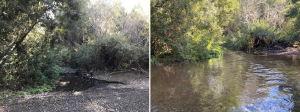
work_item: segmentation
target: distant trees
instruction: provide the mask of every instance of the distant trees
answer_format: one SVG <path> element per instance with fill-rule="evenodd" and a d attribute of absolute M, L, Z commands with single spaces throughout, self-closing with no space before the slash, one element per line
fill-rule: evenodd
<path fill-rule="evenodd" d="M 252 24 L 259 19 L 264 20 L 269 23 L 274 24 L 279 24 L 283 22 L 284 17 L 283 12 L 285 8 L 284 6 L 285 2 L 284 1 L 268 0 L 241 0 L 239 1 L 240 5 L 239 16 L 241 17 L 242 23 L 250 25 L 254 25 Z"/>
<path fill-rule="evenodd" d="M 297 33 L 299 34 L 300 24 L 300 13 L 299 8 L 300 8 L 299 4 L 300 2 L 299 2 L 300 0 L 291 0 L 293 1 L 289 1 L 289 4 L 285 7 L 287 7 L 287 12 L 286 10 L 285 17 L 287 18 L 291 18 L 291 20 L 294 20 L 294 26 Z"/>
<path fill-rule="evenodd" d="M 225 29 L 224 35 L 224 39 L 227 45 L 232 46 L 238 49 L 242 50 L 253 51 L 272 47 L 276 45 L 288 46 L 295 43 L 299 38 L 296 29 L 295 31 L 296 25 L 297 22 L 292 18 L 293 14 L 291 13 L 297 14 L 293 8 L 291 2 L 297 3 L 296 1 L 280 0 L 249 0 L 243 1 L 245 0 L 240 0 L 240 9 L 233 20 L 229 22 Z M 290 27 L 294 25 L 295 27 Z"/>
<path fill-rule="evenodd" d="M 88 62 L 91 60 L 89 64 L 98 69 L 103 69 L 104 67 L 110 69 L 127 69 L 131 67 L 136 67 L 140 69 L 148 69 L 148 64 L 149 60 L 148 56 L 149 48 L 149 19 L 147 14 L 143 14 L 143 9 L 139 6 L 134 7 L 130 13 L 126 12 L 119 2 L 111 2 L 102 0 L 90 5 L 85 9 L 88 17 L 87 23 L 89 27 L 94 32 L 86 39 L 85 44 L 80 47 L 79 50 L 85 50 L 82 52 L 90 52 L 83 58 L 79 58 L 81 54 L 74 55 L 75 60 L 81 60 L 84 62 Z M 85 66 L 85 64 L 76 64 L 81 66 Z M 91 50 L 82 49 L 86 47 Z"/>

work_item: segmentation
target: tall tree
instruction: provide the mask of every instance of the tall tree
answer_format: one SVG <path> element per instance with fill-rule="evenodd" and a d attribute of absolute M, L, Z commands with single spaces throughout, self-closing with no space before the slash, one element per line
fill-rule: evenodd
<path fill-rule="evenodd" d="M 214 38 L 220 36 L 222 33 L 222 27 L 226 25 L 236 12 L 238 8 L 238 2 L 234 0 L 210 0 L 206 1 L 190 0 L 151 0 L 151 55 L 158 56 L 164 54 L 168 54 L 173 55 L 173 57 L 179 58 L 195 57 L 199 58 L 202 56 L 195 56 L 197 55 L 195 51 L 204 53 L 210 55 L 214 48 L 219 48 L 218 45 L 211 47 L 213 43 L 217 43 Z M 192 56 L 188 56 L 185 54 L 191 54 L 192 52 Z"/>
<path fill-rule="evenodd" d="M 1 40 L 0 67 L 4 66 L 3 65 L 13 52 L 13 51 L 21 49 L 21 45 L 28 34 L 37 24 L 40 24 L 46 28 L 50 32 L 56 28 L 58 21 L 55 15 L 53 15 L 60 11 L 66 12 L 65 17 L 67 16 L 74 20 L 78 19 L 79 17 L 78 13 L 80 9 L 79 5 L 82 3 L 81 0 L 67 1 L 69 0 L 12 0 L 6 1 L 8 0 L 2 0 L 0 3 L 0 34 Z"/>

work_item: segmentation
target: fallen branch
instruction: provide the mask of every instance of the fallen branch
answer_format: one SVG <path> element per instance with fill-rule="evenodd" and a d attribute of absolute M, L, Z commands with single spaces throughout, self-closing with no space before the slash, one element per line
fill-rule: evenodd
<path fill-rule="evenodd" d="M 300 46 L 300 45 L 293 45 L 294 48 L 296 48 Z"/>
<path fill-rule="evenodd" d="M 129 72 L 132 70 L 125 70 L 124 71 L 120 71 L 112 72 L 104 75 L 110 75 L 122 73 Z"/>

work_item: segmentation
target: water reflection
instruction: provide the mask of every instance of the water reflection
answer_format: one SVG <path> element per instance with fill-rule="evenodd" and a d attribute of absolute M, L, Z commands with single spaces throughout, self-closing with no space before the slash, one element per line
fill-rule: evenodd
<path fill-rule="evenodd" d="M 81 77 L 75 76 L 63 76 L 58 85 L 55 89 L 55 91 L 80 91 L 90 89 L 88 88 L 92 87 L 96 85 L 90 81 L 83 81 Z"/>
<path fill-rule="evenodd" d="M 152 111 L 234 111 L 299 111 L 300 75 L 300 60 L 298 56 L 277 56 L 253 55 L 240 52 L 226 51 L 221 57 L 195 63 L 180 64 L 172 65 L 166 65 L 163 67 L 152 67 L 151 72 L 151 99 Z"/>

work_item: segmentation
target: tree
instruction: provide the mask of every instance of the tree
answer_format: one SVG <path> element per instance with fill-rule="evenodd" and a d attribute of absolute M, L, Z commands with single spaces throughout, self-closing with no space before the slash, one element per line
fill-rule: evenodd
<path fill-rule="evenodd" d="M 235 13 L 238 8 L 238 2 L 233 0 L 216 0 L 208 1 L 186 0 L 151 0 L 151 56 L 159 56 L 163 57 L 167 55 L 173 58 L 178 61 L 188 59 L 194 59 L 209 58 L 220 53 L 221 51 L 218 43 L 216 37 L 221 36 L 222 32 L 222 27 L 226 25 Z"/>
<path fill-rule="evenodd" d="M 76 11 L 80 10 L 80 1 L 76 1 L 58 0 L 25 0 L 27 1 L 21 0 L 12 0 L 8 1 L 4 0 L 0 2 L 0 19 L 1 17 L 0 26 L 0 31 L 1 41 L 1 48 L 0 60 L 1 58 L 0 65 L 1 68 L 5 64 L 7 59 L 10 57 L 14 50 L 18 50 L 18 48 L 20 52 L 21 47 L 20 47 L 22 43 L 27 36 L 30 31 L 39 23 L 44 27 L 47 28 L 47 31 L 52 32 L 55 28 L 58 23 L 54 15 L 52 15 L 58 12 L 62 11 L 66 12 L 65 16 L 69 16 L 73 19 L 77 19 L 78 15 Z M 75 13 L 69 13 L 73 11 Z"/>
<path fill-rule="evenodd" d="M 86 9 L 89 20 L 88 23 L 91 27 L 94 32 L 94 37 L 89 37 L 92 39 L 86 43 L 88 47 L 89 46 L 93 46 L 93 49 L 95 49 L 95 54 L 89 56 L 95 58 L 90 58 L 98 61 L 92 64 L 97 66 L 96 68 L 100 69 L 105 67 L 109 68 L 120 69 L 126 69 L 130 67 L 135 67 L 148 68 L 148 66 L 149 36 L 148 26 L 149 22 L 147 22 L 147 15 L 142 14 L 142 8 L 139 6 L 134 7 L 131 12 L 125 12 L 124 8 L 120 2 L 110 2 L 105 0 L 101 0 L 94 4 L 89 4 L 90 7 Z"/>
<path fill-rule="evenodd" d="M 80 12 L 81 8 L 86 6 L 79 7 L 85 0 L 74 0 L 72 1 L 64 0 L 2 0 L 0 3 L 0 47 L 0 83 L 7 81 L 11 81 L 15 84 L 10 84 L 10 86 L 15 87 L 17 85 L 24 84 L 33 86 L 36 85 L 41 85 L 48 82 L 50 80 L 57 79 L 58 74 L 62 71 L 57 65 L 59 60 L 59 56 L 57 55 L 58 49 L 53 46 L 59 36 L 59 33 L 57 33 L 57 26 L 61 26 L 66 21 L 61 19 L 66 17 L 70 20 L 77 21 L 79 17 L 78 12 Z M 63 16 L 58 15 L 59 12 L 64 12 Z"/>

